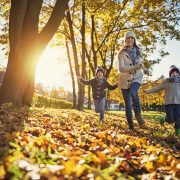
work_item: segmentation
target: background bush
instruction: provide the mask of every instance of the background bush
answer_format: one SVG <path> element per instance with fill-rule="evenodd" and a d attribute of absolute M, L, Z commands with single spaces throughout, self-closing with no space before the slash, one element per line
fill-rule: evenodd
<path fill-rule="evenodd" d="M 36 94 L 35 94 L 33 98 L 32 106 L 39 107 L 55 108 L 66 109 L 71 109 L 72 107 L 72 103 L 67 101 L 56 99 L 51 98 L 44 96 Z"/>

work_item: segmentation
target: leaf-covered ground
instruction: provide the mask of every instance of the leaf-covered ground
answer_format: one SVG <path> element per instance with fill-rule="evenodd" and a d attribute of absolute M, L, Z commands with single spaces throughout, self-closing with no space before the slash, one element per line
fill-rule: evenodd
<path fill-rule="evenodd" d="M 61 179 L 98 179 L 96 180 L 105 179 L 105 180 L 114 179 L 180 179 L 180 139 L 174 136 L 172 127 L 167 125 L 165 127 L 161 127 L 158 122 L 149 118 L 146 122 L 147 127 L 143 129 L 139 129 L 136 123 L 136 130 L 132 132 L 127 129 L 125 118 L 123 114 L 115 113 L 107 113 L 104 124 L 98 121 L 98 115 L 91 111 L 87 111 L 81 112 L 74 110 L 40 109 L 34 108 L 28 109 L 24 108 L 18 109 L 6 107 L 1 107 L 0 114 L 0 151 L 1 155 L 0 166 L 0 179 L 48 179 L 52 180 Z M 9 148 L 7 145 L 9 142 Z"/>

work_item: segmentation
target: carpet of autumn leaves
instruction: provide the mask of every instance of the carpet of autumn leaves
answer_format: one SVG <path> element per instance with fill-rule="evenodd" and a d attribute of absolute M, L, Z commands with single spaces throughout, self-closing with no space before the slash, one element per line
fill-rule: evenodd
<path fill-rule="evenodd" d="M 103 179 L 107 180 L 114 179 L 180 179 L 180 139 L 173 135 L 173 130 L 171 126 L 161 127 L 157 121 L 151 120 L 146 121 L 147 127 L 143 129 L 139 129 L 136 123 L 136 130 L 132 132 L 128 130 L 124 116 L 116 113 L 107 113 L 104 124 L 98 121 L 98 115 L 91 111 L 86 110 L 82 112 L 75 110 L 32 108 L 28 109 L 24 108 L 17 109 L 7 105 L 1 106 L 0 116 L 0 179 L 50 179 L 54 180 L 59 179 L 95 179 L 99 180 Z"/>

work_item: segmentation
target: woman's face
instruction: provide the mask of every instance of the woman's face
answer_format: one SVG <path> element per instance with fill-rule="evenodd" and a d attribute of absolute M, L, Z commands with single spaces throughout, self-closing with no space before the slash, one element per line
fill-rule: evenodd
<path fill-rule="evenodd" d="M 134 45 L 134 41 L 135 41 L 133 37 L 127 37 L 125 41 L 126 45 L 132 47 Z"/>

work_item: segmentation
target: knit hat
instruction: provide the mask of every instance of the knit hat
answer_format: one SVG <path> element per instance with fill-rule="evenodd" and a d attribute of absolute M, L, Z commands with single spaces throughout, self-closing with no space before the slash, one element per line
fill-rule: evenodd
<path fill-rule="evenodd" d="M 97 73 L 101 71 L 104 75 L 104 71 L 102 67 L 100 66 L 98 66 L 96 70 L 96 76 L 97 74 Z"/>
<path fill-rule="evenodd" d="M 175 70 L 180 76 L 180 70 L 174 65 L 173 64 L 170 68 L 169 75 L 170 78 L 171 76 L 171 75 Z"/>
<path fill-rule="evenodd" d="M 127 39 L 125 38 L 132 37 L 136 40 L 136 36 L 134 32 L 130 31 L 129 31 L 125 33 L 124 37 L 124 41 Z"/>

